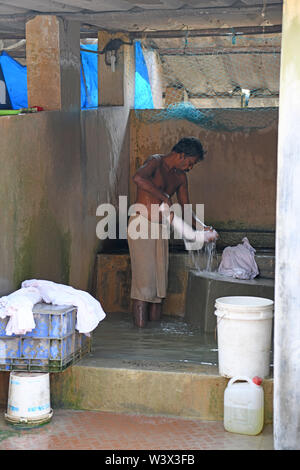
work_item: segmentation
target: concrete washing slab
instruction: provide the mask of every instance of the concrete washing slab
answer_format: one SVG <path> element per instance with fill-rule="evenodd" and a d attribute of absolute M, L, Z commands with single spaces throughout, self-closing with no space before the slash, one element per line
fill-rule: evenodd
<path fill-rule="evenodd" d="M 215 313 L 215 302 L 217 298 L 229 296 L 251 296 L 267 298 L 274 301 L 274 279 L 260 278 L 252 280 L 242 280 L 226 277 L 214 272 L 204 272 L 190 271 L 187 285 L 185 321 L 199 327 L 203 332 L 211 333 L 215 331 L 217 323 Z"/>

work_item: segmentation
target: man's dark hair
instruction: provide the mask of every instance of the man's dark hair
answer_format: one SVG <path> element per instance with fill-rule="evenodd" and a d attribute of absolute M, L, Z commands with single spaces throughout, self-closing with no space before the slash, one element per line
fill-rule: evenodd
<path fill-rule="evenodd" d="M 202 145 L 199 139 L 198 139 L 194 137 L 185 137 L 181 139 L 178 142 L 171 150 L 177 153 L 183 153 L 186 155 L 184 156 L 193 157 L 197 157 L 198 160 L 203 160 L 204 156 L 204 153 Z"/>

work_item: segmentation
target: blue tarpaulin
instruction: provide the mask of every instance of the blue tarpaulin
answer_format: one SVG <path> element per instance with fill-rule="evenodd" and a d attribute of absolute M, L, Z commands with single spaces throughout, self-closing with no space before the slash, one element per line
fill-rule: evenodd
<path fill-rule="evenodd" d="M 27 93 L 27 67 L 22 65 L 11 57 L 10 55 L 3 51 L 0 56 L 0 63 L 13 110 L 14 109 L 27 108 L 28 106 Z M 81 51 L 81 108 L 89 108 L 98 106 L 98 75 L 97 54 L 90 53 Z M 80 46 L 88 50 L 97 50 L 97 44 Z M 83 77 L 82 68 L 84 72 L 84 79 Z"/>
<path fill-rule="evenodd" d="M 8 93 L 10 98 L 12 109 L 28 108 L 27 91 L 27 68 L 16 61 L 12 58 L 4 51 L 0 54 L 0 64 L 5 81 Z"/>
<path fill-rule="evenodd" d="M 98 107 L 98 55 L 93 53 L 85 52 L 81 51 L 81 108 L 87 108 Z M 97 44 L 93 44 L 91 45 L 82 45 L 81 48 L 97 51 Z M 82 71 L 82 67 L 84 72 L 84 77 Z"/>
<path fill-rule="evenodd" d="M 147 67 L 142 50 L 141 44 L 138 40 L 135 44 L 135 103 L 134 105 L 135 109 L 154 109 L 152 94 L 149 79 L 148 71 Z"/>
<path fill-rule="evenodd" d="M 4 51 L 0 55 L 0 63 L 13 110 L 28 107 L 27 92 L 27 67 L 22 65 L 11 57 L 11 56 Z M 81 51 L 81 109 L 96 107 L 98 106 L 98 58 L 97 54 Z M 141 44 L 138 40 L 135 44 L 135 109 L 154 109 L 153 102 L 147 67 L 142 50 Z M 97 50 L 97 43 L 90 45 L 81 45 L 81 48 L 89 50 Z M 36 103 L 37 107 L 40 104 Z"/>

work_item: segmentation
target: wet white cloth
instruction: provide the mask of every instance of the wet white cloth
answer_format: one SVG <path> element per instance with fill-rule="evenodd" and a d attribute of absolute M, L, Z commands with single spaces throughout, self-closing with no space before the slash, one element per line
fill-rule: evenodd
<path fill-rule="evenodd" d="M 35 328 L 35 323 L 32 311 L 34 305 L 42 300 L 41 294 L 37 288 L 33 287 L 26 288 L 22 288 L 7 296 L 0 297 L 0 318 L 10 317 L 6 327 L 6 335 L 11 336 L 12 334 L 23 335 Z"/>
<path fill-rule="evenodd" d="M 223 275 L 234 278 L 247 280 L 248 279 L 253 279 L 259 274 L 259 270 L 257 264 L 255 260 L 255 254 L 256 250 L 251 246 L 246 236 L 242 241 L 244 243 L 238 245 L 234 247 L 226 247 L 222 254 L 222 259 L 218 269 L 218 272 Z"/>
<path fill-rule="evenodd" d="M 174 212 L 173 218 L 170 224 L 170 207 L 165 203 L 160 204 L 160 210 L 162 213 L 165 221 L 172 226 L 176 234 L 176 238 L 182 238 L 185 244 L 185 248 L 188 250 L 198 250 L 202 248 L 204 243 L 209 243 L 216 240 L 218 236 L 217 232 L 214 230 L 195 230 L 180 217 L 178 217 Z"/>
<path fill-rule="evenodd" d="M 51 281 L 32 279 L 34 280 L 27 280 L 22 283 L 22 288 L 27 288 L 32 287 L 37 288 L 43 301 L 55 305 L 68 305 L 77 307 L 77 318 L 75 328 L 81 333 L 88 334 L 95 329 L 100 321 L 104 319 L 106 315 L 99 301 L 98 301 L 87 292 L 73 288 L 73 287 L 55 283 Z"/>

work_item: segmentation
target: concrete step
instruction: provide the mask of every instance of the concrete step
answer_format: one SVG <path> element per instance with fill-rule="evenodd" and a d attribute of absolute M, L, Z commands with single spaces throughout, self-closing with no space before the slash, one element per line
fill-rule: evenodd
<path fill-rule="evenodd" d="M 51 386 L 51 405 L 54 409 L 63 408 L 69 409 L 106 411 L 120 413 L 189 418 L 205 420 L 223 420 L 223 398 L 228 379 L 219 375 L 217 342 L 214 334 L 206 334 L 194 328 L 183 320 L 169 316 L 163 316 L 160 322 L 148 322 L 147 327 L 142 329 L 136 328 L 133 324 L 131 315 L 122 313 L 110 313 L 92 333 L 92 351 L 79 362 L 64 371 L 50 374 Z M 273 381 L 271 376 L 263 380 L 265 396 L 265 424 L 271 423 L 273 418 Z M 0 372 L 0 406 L 7 407 L 9 372 Z"/>
<path fill-rule="evenodd" d="M 83 360 L 79 363 L 70 367 L 63 372 L 50 374 L 51 406 L 55 409 L 60 408 L 82 410 L 95 410 L 129 414 L 140 414 L 150 416 L 163 416 L 189 418 L 207 420 L 223 420 L 223 398 L 228 379 L 220 376 L 216 367 L 196 365 L 181 366 L 167 363 L 158 365 L 146 361 L 136 362 L 104 359 L 103 361 L 97 361 L 97 365 L 90 365 Z M 265 403 L 265 425 L 273 422 L 273 378 L 268 378 L 263 381 Z M 4 410 L 7 406 L 8 394 L 9 372 L 0 372 L 0 405 Z"/>
<path fill-rule="evenodd" d="M 217 342 L 214 334 L 204 334 L 199 329 L 195 329 L 181 319 L 175 319 L 170 316 L 164 316 L 160 322 L 148 322 L 147 327 L 142 329 L 134 327 L 131 315 L 120 313 L 110 313 L 93 333 L 92 352 L 78 363 L 64 372 L 51 375 L 51 393 L 53 406 L 60 407 L 151 415 L 160 415 L 208 420 L 223 420 L 223 394 L 229 379 L 219 376 Z M 272 423 L 272 404 L 273 382 L 271 377 L 264 380 L 265 400 L 265 422 Z"/>
<path fill-rule="evenodd" d="M 64 408 L 86 410 L 96 410 L 132 414 L 154 415 L 210 420 L 223 420 L 223 405 L 224 393 L 228 380 L 218 374 L 217 367 L 194 365 L 156 364 L 145 361 L 138 362 L 113 359 L 109 360 L 105 359 L 91 366 L 85 360 L 61 373 L 51 374 L 51 403 L 54 408 Z M 270 378 L 263 381 L 265 401 L 265 424 L 272 423 L 273 415 L 273 380 Z"/>

